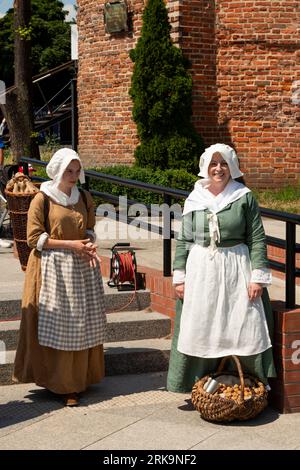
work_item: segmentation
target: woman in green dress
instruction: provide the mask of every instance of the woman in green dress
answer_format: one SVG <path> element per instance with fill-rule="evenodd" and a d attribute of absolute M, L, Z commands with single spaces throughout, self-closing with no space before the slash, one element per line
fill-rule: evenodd
<path fill-rule="evenodd" d="M 181 230 L 177 241 L 173 281 L 177 297 L 175 326 L 169 368 L 167 384 L 168 390 L 176 392 L 189 392 L 196 380 L 210 372 L 215 371 L 221 358 L 233 354 L 239 356 L 244 371 L 256 376 L 267 385 L 267 378 L 276 376 L 273 360 L 271 339 L 273 330 L 273 316 L 266 286 L 271 284 L 271 273 L 268 266 L 265 235 L 257 203 L 250 189 L 236 180 L 242 177 L 235 151 L 227 145 L 215 144 L 206 149 L 200 160 L 200 175 L 203 179 L 197 181 L 194 189 L 188 197 L 185 203 Z"/>

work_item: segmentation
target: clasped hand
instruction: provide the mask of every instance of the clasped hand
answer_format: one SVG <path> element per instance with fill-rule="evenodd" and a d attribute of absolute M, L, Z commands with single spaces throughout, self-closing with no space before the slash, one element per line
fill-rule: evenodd
<path fill-rule="evenodd" d="M 71 242 L 72 244 L 72 250 L 80 256 L 89 263 L 91 267 L 96 267 L 97 264 L 97 260 L 100 264 L 100 259 L 97 253 L 96 248 L 97 250 L 97 245 L 93 244 L 90 240 L 91 239 L 86 239 L 82 240 L 75 240 Z"/>

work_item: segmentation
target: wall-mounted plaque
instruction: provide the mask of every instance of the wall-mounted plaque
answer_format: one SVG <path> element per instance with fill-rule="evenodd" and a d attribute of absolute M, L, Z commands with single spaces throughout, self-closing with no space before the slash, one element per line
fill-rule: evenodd
<path fill-rule="evenodd" d="M 125 1 L 119 0 L 121 1 L 112 1 L 105 3 L 104 8 L 104 19 L 106 31 L 109 33 L 113 33 L 120 32 L 128 30 L 128 24 L 127 7 Z"/>

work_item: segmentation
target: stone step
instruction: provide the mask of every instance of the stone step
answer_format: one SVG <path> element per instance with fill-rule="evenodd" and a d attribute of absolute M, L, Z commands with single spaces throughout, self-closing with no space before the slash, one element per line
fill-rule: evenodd
<path fill-rule="evenodd" d="M 129 311 L 110 313 L 107 315 L 108 327 L 107 343 L 121 341 L 129 341 L 134 340 L 165 337 L 170 334 L 171 326 L 170 318 L 160 313 L 144 310 L 140 311 Z M 0 321 L 0 341 L 4 341 L 4 346 L 8 351 L 16 349 L 17 345 L 20 322 L 18 319 L 13 321 Z"/>
<path fill-rule="evenodd" d="M 13 365 L 15 356 L 15 351 L 5 351 L 4 353 L 1 347 L 0 352 L 0 385 L 9 385 L 13 383 L 12 380 Z"/>
<path fill-rule="evenodd" d="M 136 295 L 134 295 L 134 292 L 124 292 L 118 291 L 112 288 L 107 287 L 105 290 L 105 306 L 108 313 L 112 311 L 116 311 L 122 309 L 125 311 L 130 309 L 130 311 L 136 311 L 143 310 L 150 306 L 151 300 L 151 295 L 150 290 L 142 290 L 136 291 Z"/>
<path fill-rule="evenodd" d="M 120 310 L 124 306 L 126 310 L 142 310 L 150 306 L 151 299 L 149 290 L 141 290 L 137 291 L 135 297 L 133 291 L 117 291 L 116 289 L 105 286 L 105 305 L 108 312 L 116 310 Z M 14 298 L 11 293 L 9 297 L 13 297 L 13 298 L 8 298 L 8 296 L 1 295 L 0 306 L 0 320 L 15 320 L 20 318 L 21 314 L 21 296 L 19 292 Z M 132 303 L 128 303 L 132 300 Z"/>
<path fill-rule="evenodd" d="M 164 371 L 168 369 L 171 344 L 171 339 L 160 338 L 158 339 L 149 339 L 123 342 L 109 343 L 105 345 L 105 353 L 106 375 L 115 375 L 134 374 Z"/>
<path fill-rule="evenodd" d="M 16 320 L 20 319 L 21 313 L 21 300 L 18 298 L 14 300 L 6 299 L 1 299 L 0 302 L 0 321 Z"/>
<path fill-rule="evenodd" d="M 147 339 L 131 341 L 125 341 L 105 344 L 105 367 L 107 376 L 165 371 L 168 367 L 171 343 L 170 339 L 161 338 L 157 339 Z M 0 357 L 2 364 L 0 364 L 0 385 L 13 384 L 11 380 L 15 355 L 15 351 L 6 351 L 5 355 L 0 352 Z"/>
<path fill-rule="evenodd" d="M 162 338 L 171 334 L 171 319 L 167 316 L 158 312 L 147 310 L 140 311 L 128 311 L 107 314 L 108 326 L 108 334 L 106 343 L 114 343 L 116 342 L 140 340 L 154 338 Z"/>

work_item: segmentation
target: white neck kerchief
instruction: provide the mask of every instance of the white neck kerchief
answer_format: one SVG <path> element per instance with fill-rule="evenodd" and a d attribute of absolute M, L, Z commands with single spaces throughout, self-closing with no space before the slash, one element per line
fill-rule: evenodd
<path fill-rule="evenodd" d="M 195 184 L 194 189 L 187 198 L 184 205 L 183 216 L 190 212 L 198 210 L 203 210 L 207 209 L 216 214 L 225 208 L 229 204 L 241 198 L 246 193 L 250 192 L 250 189 L 234 180 L 230 179 L 223 191 L 215 197 L 207 188 L 210 183 L 210 179 L 204 179 L 202 180 L 198 180 Z"/>
<path fill-rule="evenodd" d="M 63 148 L 54 153 L 54 154 L 47 166 L 46 171 L 51 181 L 48 181 L 41 184 L 40 190 L 50 197 L 55 202 L 66 207 L 67 206 L 76 204 L 79 201 L 80 193 L 76 185 L 73 187 L 70 196 L 66 195 L 65 193 L 58 189 L 60 183 L 64 172 L 73 159 L 79 161 L 81 168 L 79 179 L 80 183 L 84 183 L 85 181 L 83 167 L 80 159 L 78 155 L 74 150 L 67 148 Z"/>
<path fill-rule="evenodd" d="M 217 249 L 216 242 L 220 242 L 220 234 L 217 213 L 224 209 L 227 205 L 236 201 L 242 197 L 246 193 L 251 192 L 250 189 L 242 184 L 230 179 L 223 191 L 215 197 L 207 188 L 210 183 L 210 179 L 205 179 L 196 181 L 194 189 L 187 198 L 184 205 L 183 216 L 194 211 L 208 209 L 211 213 L 207 215 L 210 237 L 210 244 L 209 248 L 213 256 Z"/>

